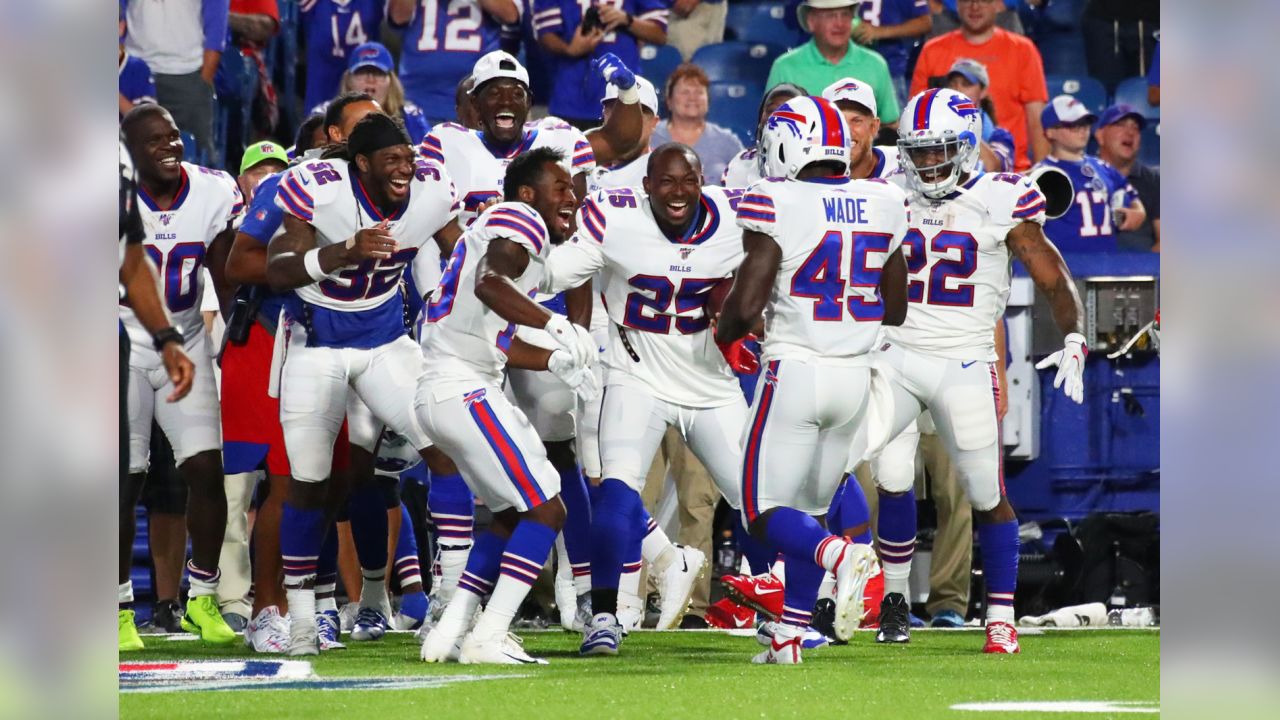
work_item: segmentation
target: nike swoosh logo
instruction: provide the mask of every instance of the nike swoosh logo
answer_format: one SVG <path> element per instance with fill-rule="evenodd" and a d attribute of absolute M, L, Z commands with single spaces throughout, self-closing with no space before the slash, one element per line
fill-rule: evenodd
<path fill-rule="evenodd" d="M 962 362 L 961 365 L 962 369 L 967 368 L 973 365 L 973 364 L 978 361 L 971 361 L 967 362 Z"/>
<path fill-rule="evenodd" d="M 783 590 L 780 588 L 775 588 L 771 589 L 757 589 L 756 592 L 757 595 L 765 595 L 774 594 Z"/>
<path fill-rule="evenodd" d="M 748 626 L 751 621 L 746 618 L 733 617 L 733 621 L 737 628 L 743 628 Z"/>
<path fill-rule="evenodd" d="M 310 183 L 309 179 L 305 176 L 300 176 L 300 180 L 303 185 L 309 185 Z"/>

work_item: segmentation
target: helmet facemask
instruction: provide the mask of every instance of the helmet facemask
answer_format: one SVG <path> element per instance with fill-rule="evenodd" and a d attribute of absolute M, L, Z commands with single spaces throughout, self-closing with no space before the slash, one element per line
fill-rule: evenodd
<path fill-rule="evenodd" d="M 963 175 L 975 169 L 976 143 L 971 133 L 965 132 L 958 136 L 948 131 L 940 137 L 934 136 L 903 138 L 898 139 L 902 165 L 907 169 L 906 175 L 911 188 L 930 198 L 942 198 L 951 192 L 959 183 Z"/>

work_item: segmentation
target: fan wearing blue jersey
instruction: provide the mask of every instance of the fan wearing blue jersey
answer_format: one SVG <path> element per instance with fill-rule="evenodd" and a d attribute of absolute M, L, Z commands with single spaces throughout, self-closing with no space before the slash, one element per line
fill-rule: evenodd
<path fill-rule="evenodd" d="M 122 118 L 134 105 L 146 102 L 157 103 L 155 80 L 151 70 L 145 61 L 128 53 L 125 46 L 126 24 L 123 5 L 122 4 L 119 22 L 118 75 L 119 113 Z"/>
<path fill-rule="evenodd" d="M 1042 124 L 1050 145 L 1050 154 L 1035 167 L 1050 167 L 1060 169 L 1068 175 L 1075 191 L 1074 203 L 1063 216 L 1045 221 L 1044 233 L 1063 252 L 1113 252 L 1117 250 L 1116 233 L 1137 230 L 1146 220 L 1146 211 L 1136 191 L 1126 178 L 1106 161 L 1085 152 L 1093 126 L 1097 119 L 1078 99 L 1068 95 L 1061 95 L 1054 98 L 1042 111 Z"/>
<path fill-rule="evenodd" d="M 594 69 L 593 61 L 612 54 L 628 67 L 639 67 L 639 42 L 666 45 L 670 1 L 663 0 L 533 0 L 533 30 L 541 47 L 554 56 L 555 77 L 549 101 L 550 112 L 583 130 L 596 125 L 601 117 L 600 100 L 605 92 L 605 82 Z"/>
<path fill-rule="evenodd" d="M 387 0 L 300 0 L 301 20 L 307 49 L 306 70 L 307 77 L 303 108 L 311 108 L 339 94 L 343 74 L 348 70 L 349 60 L 354 50 L 365 43 L 378 40 Z"/>
<path fill-rule="evenodd" d="M 404 88 L 394 70 L 394 63 L 390 52 L 382 43 L 368 42 L 351 51 L 347 70 L 341 77 L 339 91 L 343 93 L 356 92 L 369 94 L 379 105 L 383 112 L 402 122 L 411 139 L 416 143 L 427 134 L 430 125 L 423 111 L 414 103 L 406 99 Z M 311 114 L 320 114 L 325 112 L 329 104 L 327 100 L 311 109 Z"/>
<path fill-rule="evenodd" d="M 523 3 L 516 0 L 387 0 L 387 14 L 390 25 L 403 32 L 400 66 L 400 78 L 409 99 L 423 109 L 431 126 L 451 119 L 449 110 L 457 82 L 467 75 L 480 57 L 500 48 L 502 26 L 520 22 Z"/>
<path fill-rule="evenodd" d="M 417 160 L 403 127 L 382 113 L 371 113 L 355 124 L 346 146 L 291 169 L 281 183 L 276 202 L 284 211 L 284 233 L 269 242 L 266 279 L 274 291 L 295 290 L 288 307 L 288 348 L 279 384 L 282 428 L 293 476 L 280 525 L 286 592 L 291 617 L 288 655 L 318 653 L 315 592 L 317 565 L 326 530 L 325 506 L 333 448 L 343 418 L 353 411 L 352 396 L 361 400 L 376 419 L 404 437 L 425 456 L 430 443 L 417 421 L 407 391 L 415 386 L 425 365 L 420 349 L 406 334 L 400 279 L 423 245 L 433 241 L 450 247 L 456 239 L 458 202 L 447 172 L 430 162 Z M 352 420 L 350 442 L 372 453 L 377 440 L 377 425 Z"/>

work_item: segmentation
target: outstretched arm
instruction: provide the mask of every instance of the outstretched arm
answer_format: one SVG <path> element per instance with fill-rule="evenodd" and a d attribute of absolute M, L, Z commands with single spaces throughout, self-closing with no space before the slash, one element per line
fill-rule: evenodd
<path fill-rule="evenodd" d="M 753 230 L 743 230 L 745 257 L 736 274 L 734 283 L 725 302 L 716 325 L 715 337 L 717 344 L 731 343 L 745 336 L 757 323 L 770 297 L 781 259 L 781 249 L 772 237 Z"/>
<path fill-rule="evenodd" d="M 1023 263 L 1036 286 L 1048 299 L 1056 323 L 1064 335 L 1073 333 L 1082 334 L 1083 307 L 1075 283 L 1059 251 L 1044 234 L 1042 226 L 1033 222 L 1023 222 L 1011 230 L 1005 241 L 1016 258 Z"/>

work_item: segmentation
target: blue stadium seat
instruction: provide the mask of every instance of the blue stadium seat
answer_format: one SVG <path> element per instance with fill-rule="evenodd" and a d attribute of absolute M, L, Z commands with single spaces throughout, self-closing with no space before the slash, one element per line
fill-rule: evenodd
<path fill-rule="evenodd" d="M 1046 75 L 1078 75 L 1087 67 L 1083 36 L 1078 32 L 1051 32 L 1037 37 L 1035 42 L 1041 53 Z"/>
<path fill-rule="evenodd" d="M 202 164 L 200 161 L 200 153 L 195 136 L 188 132 L 183 131 L 180 134 L 184 147 L 184 153 L 183 160 L 190 163 Z"/>
<path fill-rule="evenodd" d="M 1050 27 L 1060 30 L 1069 30 L 1078 31 L 1082 24 L 1082 19 L 1085 2 L 1081 0 L 1050 0 L 1044 11 L 1044 17 Z"/>
<path fill-rule="evenodd" d="M 1141 162 L 1153 167 L 1160 167 L 1160 122 L 1152 122 L 1143 130 L 1139 153 L 1139 158 Z"/>
<path fill-rule="evenodd" d="M 1160 116 L 1160 111 L 1158 107 L 1149 104 L 1147 96 L 1148 83 L 1145 77 L 1132 77 L 1121 81 L 1117 87 L 1115 95 L 1115 102 L 1129 104 L 1149 119 L 1158 120 Z"/>
<path fill-rule="evenodd" d="M 754 144 L 754 135 L 756 127 L 756 116 L 759 102 L 764 89 L 761 83 L 757 80 L 752 82 L 713 82 L 709 91 L 709 107 L 708 120 L 734 132 L 742 143 L 747 146 Z"/>
<path fill-rule="evenodd" d="M 789 48 L 800 45 L 808 40 L 808 36 L 799 29 L 792 18 L 788 17 L 788 13 L 795 13 L 791 4 L 772 0 L 751 0 L 744 2 L 729 2 L 726 21 L 726 39 L 774 43 Z"/>
<path fill-rule="evenodd" d="M 681 53 L 673 47 L 668 45 L 646 45 L 640 49 L 640 74 L 651 81 L 656 88 L 660 104 L 663 104 L 664 89 L 667 78 L 670 74 L 682 61 Z"/>
<path fill-rule="evenodd" d="M 779 45 L 761 42 L 753 43 L 738 41 L 732 41 L 703 46 L 694 53 L 691 62 L 702 68 L 712 82 L 761 82 L 767 78 L 775 58 L 785 52 L 785 48 Z"/>
<path fill-rule="evenodd" d="M 1107 94 L 1104 85 L 1097 79 L 1082 75 L 1054 75 L 1046 77 L 1049 98 L 1064 94 L 1072 95 L 1082 102 L 1094 113 L 1099 113 L 1107 107 Z"/>

